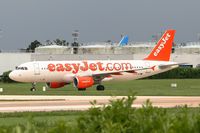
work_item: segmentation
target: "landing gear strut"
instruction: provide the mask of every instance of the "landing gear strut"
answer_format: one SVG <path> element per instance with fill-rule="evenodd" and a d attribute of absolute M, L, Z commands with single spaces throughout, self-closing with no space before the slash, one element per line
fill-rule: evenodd
<path fill-rule="evenodd" d="M 36 91 L 36 87 L 35 89 L 36 83 L 32 83 L 32 89 L 31 87 L 30 91 Z"/>
<path fill-rule="evenodd" d="M 101 91 L 105 90 L 105 87 L 102 85 L 97 85 L 96 90 Z"/>

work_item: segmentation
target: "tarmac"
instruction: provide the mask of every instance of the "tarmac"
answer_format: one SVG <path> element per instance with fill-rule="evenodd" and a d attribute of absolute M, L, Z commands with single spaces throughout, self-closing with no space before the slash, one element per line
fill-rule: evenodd
<path fill-rule="evenodd" d="M 48 96 L 18 95 L 1 95 L 0 98 L 0 112 L 24 112 L 45 111 L 66 111 L 81 110 L 79 111 L 87 110 L 92 107 L 91 102 L 95 100 L 97 101 L 96 107 L 99 107 L 104 105 L 108 105 L 110 100 L 119 99 L 123 98 L 124 97 L 126 98 L 126 96 L 119 96 L 114 97 L 108 96 Z M 147 99 L 151 101 L 153 106 L 157 107 L 168 108 L 172 108 L 174 107 L 187 105 L 189 107 L 199 107 L 200 103 L 200 97 L 192 96 L 137 96 L 132 106 L 135 107 L 139 108 L 143 106 Z"/>

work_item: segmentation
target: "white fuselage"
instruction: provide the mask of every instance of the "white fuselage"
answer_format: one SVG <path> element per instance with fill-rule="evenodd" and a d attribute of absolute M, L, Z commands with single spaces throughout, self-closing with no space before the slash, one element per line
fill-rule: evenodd
<path fill-rule="evenodd" d="M 73 82 L 73 78 L 79 76 L 86 76 L 103 75 L 106 77 L 101 81 L 112 80 L 130 80 L 142 78 L 146 77 L 172 69 L 178 67 L 178 65 L 167 67 L 164 69 L 160 69 L 159 66 L 162 65 L 166 65 L 175 64 L 174 62 L 162 61 L 158 61 L 138 60 L 92 60 L 88 61 L 38 61 L 30 62 L 22 64 L 15 69 L 10 75 L 10 77 L 16 81 L 23 82 L 62 82 L 69 83 Z M 107 77 L 104 75 L 108 75 Z"/>

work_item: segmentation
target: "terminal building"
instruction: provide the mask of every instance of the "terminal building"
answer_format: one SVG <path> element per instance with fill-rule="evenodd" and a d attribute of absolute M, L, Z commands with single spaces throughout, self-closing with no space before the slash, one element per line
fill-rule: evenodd
<path fill-rule="evenodd" d="M 4 52 L 0 53 L 0 63 L 1 61 L 0 70 L 0 75 L 2 75 L 2 73 L 6 71 L 15 69 L 15 67 L 25 62 L 34 61 L 58 60 L 133 60 L 142 59 L 148 55 L 151 51 L 155 45 L 155 43 L 153 42 L 146 42 L 130 43 L 126 46 L 120 47 L 116 44 L 104 43 L 100 42 L 98 43 L 86 43 L 81 46 L 77 47 L 64 46 L 52 45 L 39 47 L 35 49 L 35 53 L 19 53 L 11 52 L 13 53 Z M 187 63 L 193 66 L 194 67 L 199 66 L 200 62 L 200 42 L 189 42 L 191 43 L 177 44 L 172 50 L 171 62 L 172 61 L 173 61 L 181 63 Z"/>

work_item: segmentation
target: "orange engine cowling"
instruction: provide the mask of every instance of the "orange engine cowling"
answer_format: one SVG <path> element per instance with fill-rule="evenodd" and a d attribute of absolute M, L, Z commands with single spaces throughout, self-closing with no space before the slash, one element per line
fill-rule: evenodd
<path fill-rule="evenodd" d="M 59 88 L 60 88 L 66 85 L 66 83 L 62 82 L 49 82 L 51 83 L 47 83 L 47 86 L 50 88 L 56 88 L 54 89 Z"/>
<path fill-rule="evenodd" d="M 94 81 L 93 77 L 75 77 L 74 80 L 74 84 L 77 88 L 82 89 L 90 87 L 93 85 L 94 85 Z"/>

